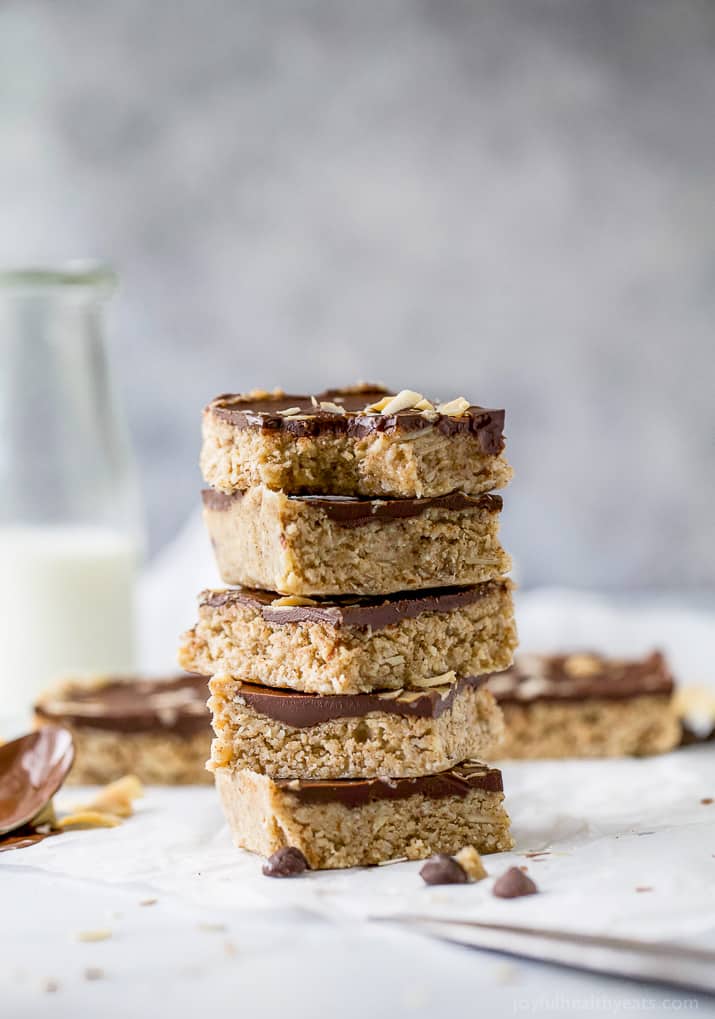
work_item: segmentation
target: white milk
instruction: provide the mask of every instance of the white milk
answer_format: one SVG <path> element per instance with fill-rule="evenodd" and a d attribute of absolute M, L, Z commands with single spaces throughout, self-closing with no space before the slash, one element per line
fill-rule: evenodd
<path fill-rule="evenodd" d="M 0 527 L 0 717 L 27 714 L 37 693 L 49 682 L 65 673 L 74 671 L 125 672 L 134 666 L 133 599 L 137 554 L 129 537 L 110 530 L 91 527 Z"/>

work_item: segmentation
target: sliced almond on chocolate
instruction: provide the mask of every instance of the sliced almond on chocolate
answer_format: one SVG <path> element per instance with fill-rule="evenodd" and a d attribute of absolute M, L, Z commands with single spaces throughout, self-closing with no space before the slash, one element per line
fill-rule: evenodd
<path fill-rule="evenodd" d="M 451 670 L 442 674 L 431 677 L 413 677 L 410 681 L 410 686 L 421 688 L 429 688 L 439 686 L 448 685 L 456 682 L 456 676 L 455 671 Z"/>
<path fill-rule="evenodd" d="M 368 405 L 364 408 L 364 413 L 382 413 L 384 409 L 395 397 L 391 395 L 387 395 L 372 404 Z"/>
<path fill-rule="evenodd" d="M 420 402 L 425 399 L 423 394 L 408 390 L 401 390 L 398 394 L 388 401 L 381 411 L 384 414 L 395 414 L 401 411 L 414 408 Z"/>
<path fill-rule="evenodd" d="M 461 416 L 466 413 L 470 406 L 469 402 L 465 398 L 460 396 L 450 401 L 438 405 L 436 409 L 440 414 L 451 416 Z"/>
<path fill-rule="evenodd" d="M 319 603 L 312 599 L 295 595 L 291 595 L 278 598 L 271 602 L 271 608 L 291 607 L 302 606 L 315 606 Z"/>

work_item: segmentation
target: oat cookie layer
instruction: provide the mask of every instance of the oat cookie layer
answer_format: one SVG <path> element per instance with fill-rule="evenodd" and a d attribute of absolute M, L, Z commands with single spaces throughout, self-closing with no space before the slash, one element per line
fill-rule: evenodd
<path fill-rule="evenodd" d="M 447 770 L 463 760 L 489 755 L 503 734 L 501 712 L 481 677 L 464 678 L 443 686 L 421 690 L 339 696 L 323 696 L 285 691 L 242 683 L 226 676 L 216 676 L 210 682 L 214 732 L 210 768 L 250 769 L 277 779 L 299 776 L 312 779 L 415 776 Z"/>
<path fill-rule="evenodd" d="M 198 623 L 184 635 L 179 654 L 180 665 L 188 670 L 212 676 L 223 674 L 257 684 L 321 694 L 350 694 L 438 685 L 458 676 L 476 676 L 506 668 L 511 662 L 517 639 L 513 614 L 512 585 L 507 579 L 474 586 L 376 598 L 326 600 L 309 604 L 275 604 L 271 594 L 239 588 L 204 592 L 200 598 Z"/>
<path fill-rule="evenodd" d="M 431 499 L 370 500 L 335 496 L 287 496 L 261 486 L 229 495 L 211 490 L 203 492 L 204 516 L 223 582 L 296 595 L 372 595 L 461 584 L 480 583 L 509 573 L 511 562 L 498 541 L 501 498 L 495 495 L 467 496 L 460 492 Z"/>

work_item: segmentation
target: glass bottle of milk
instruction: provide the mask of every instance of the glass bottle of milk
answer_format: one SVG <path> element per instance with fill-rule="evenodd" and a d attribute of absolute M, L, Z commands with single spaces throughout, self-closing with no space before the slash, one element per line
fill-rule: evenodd
<path fill-rule="evenodd" d="M 133 592 L 142 541 L 142 527 L 138 487 L 127 434 L 111 382 L 104 340 L 104 310 L 117 282 L 113 273 L 102 266 L 71 264 L 67 268 L 0 271 L 0 718 L 27 715 L 39 690 L 59 676 L 78 672 L 123 673 L 134 666 Z"/>

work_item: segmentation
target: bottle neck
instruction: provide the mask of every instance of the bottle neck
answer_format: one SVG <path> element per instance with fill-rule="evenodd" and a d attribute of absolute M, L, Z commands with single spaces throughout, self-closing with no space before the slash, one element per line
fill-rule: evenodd
<path fill-rule="evenodd" d="M 137 528 L 137 492 L 126 428 L 115 393 L 106 352 L 104 323 L 107 300 L 113 289 L 111 273 L 101 272 L 68 274 L 64 271 L 28 270 L 0 274 L 0 513 L 5 523 L 107 526 L 130 533 Z"/>

